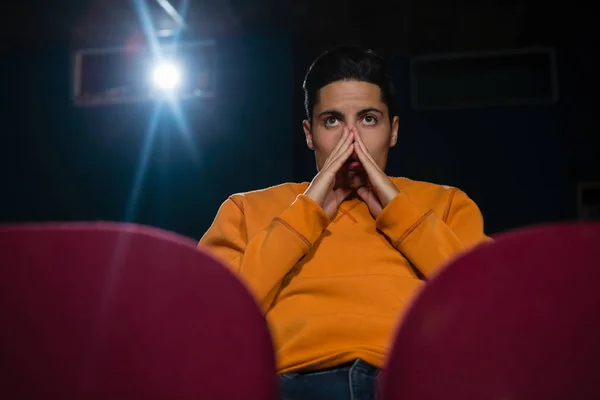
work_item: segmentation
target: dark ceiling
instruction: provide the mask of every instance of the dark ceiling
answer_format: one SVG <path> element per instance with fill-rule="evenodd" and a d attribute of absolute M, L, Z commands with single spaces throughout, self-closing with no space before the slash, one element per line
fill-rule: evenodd
<path fill-rule="evenodd" d="M 188 35 L 196 37 L 216 36 L 261 31 L 285 31 L 293 33 L 297 40 L 311 46 L 318 46 L 321 41 L 329 43 L 359 39 L 383 47 L 412 52 L 449 51 L 488 48 L 506 48 L 532 45 L 586 43 L 595 43 L 597 25 L 590 5 L 581 7 L 574 3 L 553 5 L 531 0 L 408 0 L 404 1 L 308 0 L 188 0 L 184 19 L 189 24 Z M 68 43 L 73 47 L 82 47 L 122 43 L 130 36 L 141 32 L 140 19 L 133 0 L 23 0 L 19 1 L 4 1 L 0 7 L 0 43 L 3 49 L 16 48 L 46 47 Z M 168 28 L 174 22 L 154 0 L 144 0 L 137 3 L 146 3 L 157 28 Z M 176 8 L 181 9 L 182 0 L 169 0 Z"/>

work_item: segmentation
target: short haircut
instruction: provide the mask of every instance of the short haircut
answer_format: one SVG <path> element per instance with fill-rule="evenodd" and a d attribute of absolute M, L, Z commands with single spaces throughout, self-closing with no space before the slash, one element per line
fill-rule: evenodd
<path fill-rule="evenodd" d="M 318 91 L 327 85 L 337 81 L 355 81 L 372 83 L 380 87 L 382 103 L 386 104 L 391 122 L 396 111 L 395 91 L 387 70 L 385 60 L 374 52 L 357 46 L 343 45 L 325 52 L 318 57 L 310 67 L 306 75 L 303 85 L 305 97 L 305 107 L 307 118 L 312 124 L 312 110 L 318 99 Z"/>

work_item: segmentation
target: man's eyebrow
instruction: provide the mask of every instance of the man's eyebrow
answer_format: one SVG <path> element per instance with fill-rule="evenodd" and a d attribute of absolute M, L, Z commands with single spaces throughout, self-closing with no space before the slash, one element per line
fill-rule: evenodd
<path fill-rule="evenodd" d="M 370 108 L 366 108 L 360 111 L 359 111 L 357 115 L 363 115 L 372 112 L 378 113 L 382 115 L 384 114 L 383 111 L 373 107 L 368 107 Z"/>
<path fill-rule="evenodd" d="M 334 109 L 330 109 L 322 112 L 316 117 L 320 118 L 323 117 L 327 115 L 332 116 L 341 117 L 344 115 L 339 111 Z"/>
<path fill-rule="evenodd" d="M 328 116 L 342 117 L 343 113 L 338 110 L 333 109 L 329 109 L 320 113 L 317 117 L 317 118 L 321 118 L 327 115 Z M 363 109 L 358 112 L 357 115 L 363 115 L 372 112 L 379 113 L 377 114 L 384 115 L 383 111 L 373 107 L 369 107 L 364 109 Z"/>

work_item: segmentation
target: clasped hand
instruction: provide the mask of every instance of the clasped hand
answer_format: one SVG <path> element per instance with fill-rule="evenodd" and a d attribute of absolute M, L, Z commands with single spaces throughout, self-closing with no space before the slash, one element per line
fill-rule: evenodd
<path fill-rule="evenodd" d="M 344 187 L 335 187 L 336 176 L 346 161 L 355 153 L 367 174 L 367 185 L 361 187 L 356 190 L 356 194 L 366 203 L 372 215 L 376 218 L 387 204 L 400 192 L 382 169 L 377 164 L 369 153 L 362 139 L 355 128 L 349 129 L 345 127 L 342 136 L 318 173 L 312 181 L 304 194 L 309 197 L 321 206 L 329 217 L 333 218 L 339 206 L 353 191 Z"/>

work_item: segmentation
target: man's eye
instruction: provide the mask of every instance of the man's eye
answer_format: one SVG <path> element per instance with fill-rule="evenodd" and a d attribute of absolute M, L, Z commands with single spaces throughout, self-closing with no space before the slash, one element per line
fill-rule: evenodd
<path fill-rule="evenodd" d="M 339 121 L 338 120 L 336 117 L 328 117 L 324 120 L 324 124 L 329 127 L 332 127 L 337 125 Z"/>
<path fill-rule="evenodd" d="M 363 122 L 367 125 L 374 125 L 377 123 L 377 119 L 374 116 L 368 115 L 363 118 Z"/>

